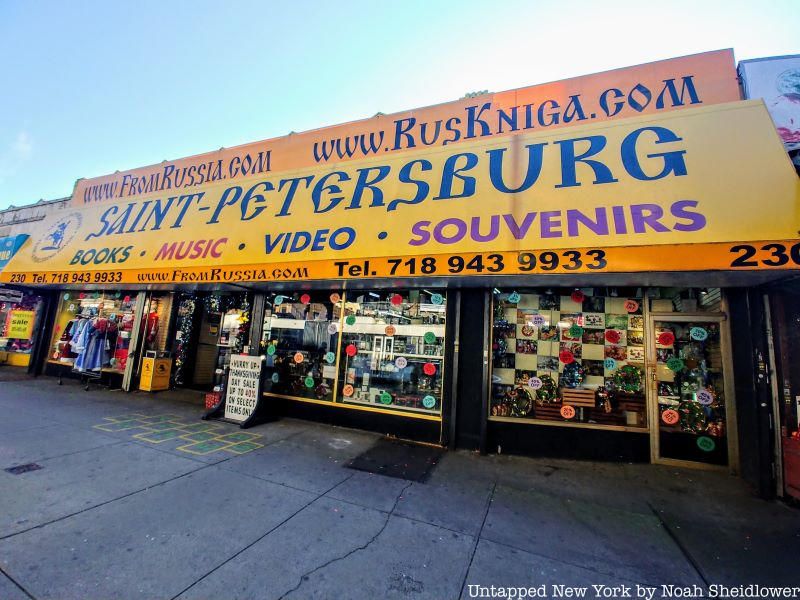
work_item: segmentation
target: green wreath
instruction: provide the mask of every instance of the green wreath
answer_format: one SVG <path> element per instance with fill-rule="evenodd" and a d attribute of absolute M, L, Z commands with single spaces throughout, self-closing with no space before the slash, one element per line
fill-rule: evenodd
<path fill-rule="evenodd" d="M 695 434 L 703 433 L 707 426 L 707 420 L 705 412 L 699 403 L 692 401 L 681 401 L 678 407 L 678 411 L 680 415 L 680 425 L 683 431 Z"/>
<path fill-rule="evenodd" d="M 613 382 L 616 389 L 623 392 L 633 393 L 641 391 L 643 379 L 643 373 L 641 369 L 632 365 L 625 365 L 620 368 L 614 373 Z"/>

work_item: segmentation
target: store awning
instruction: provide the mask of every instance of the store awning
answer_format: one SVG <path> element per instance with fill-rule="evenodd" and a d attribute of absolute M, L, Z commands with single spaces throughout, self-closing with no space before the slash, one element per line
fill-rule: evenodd
<path fill-rule="evenodd" d="M 800 269 L 800 184 L 762 101 L 743 101 L 606 122 L 595 122 L 554 130 L 519 132 L 511 135 L 303 169 L 258 175 L 232 184 L 223 180 L 178 191 L 169 189 L 62 213 L 44 221 L 31 242 L 20 250 L 0 276 L 0 281 L 64 287 L 98 286 L 195 287 L 199 285 L 241 285 L 303 282 L 435 279 L 468 283 L 497 277 L 581 279 L 632 274 L 717 272 L 739 279 L 739 272 L 762 280 Z"/>

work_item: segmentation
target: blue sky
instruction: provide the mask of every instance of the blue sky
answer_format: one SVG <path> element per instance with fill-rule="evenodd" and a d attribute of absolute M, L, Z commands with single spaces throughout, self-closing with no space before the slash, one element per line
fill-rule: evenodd
<path fill-rule="evenodd" d="M 0 208 L 71 195 L 75 180 L 349 120 L 452 100 L 476 90 L 496 91 L 714 49 L 733 47 L 738 60 L 800 52 L 800 4 L 795 0 L 760 2 L 681 0 L 650 2 L 435 0 L 307 2 L 209 1 L 65 2 L 0 0 Z"/>

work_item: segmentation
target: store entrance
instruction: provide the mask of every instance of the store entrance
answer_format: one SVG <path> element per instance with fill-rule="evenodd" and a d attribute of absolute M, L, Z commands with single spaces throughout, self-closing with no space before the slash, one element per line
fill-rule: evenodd
<path fill-rule="evenodd" d="M 730 448 L 730 432 L 734 432 L 730 375 L 727 323 L 723 316 L 661 315 L 650 315 L 649 384 L 652 429 L 651 446 L 653 462 L 726 467 L 735 455 Z"/>

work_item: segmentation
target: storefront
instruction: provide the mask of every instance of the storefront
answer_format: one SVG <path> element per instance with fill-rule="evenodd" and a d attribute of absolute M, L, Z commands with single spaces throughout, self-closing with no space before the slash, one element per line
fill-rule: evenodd
<path fill-rule="evenodd" d="M 116 376 L 124 389 L 134 389 L 146 352 L 169 353 L 172 384 L 223 392 L 231 355 L 264 356 L 263 399 L 280 412 L 380 431 L 446 446 L 543 455 L 649 461 L 740 471 L 750 469 L 746 421 L 736 418 L 757 400 L 750 394 L 752 357 L 739 351 L 748 341 L 746 289 L 800 271 L 798 183 L 762 103 L 740 101 L 731 51 L 720 51 L 501 93 L 309 132 L 76 183 L 71 213 L 46 221 L 0 276 L 0 281 L 60 291 L 62 305 L 53 328 L 51 361 Z M 89 319 L 101 354 L 99 360 L 83 340 L 61 339 Z M 361 151 L 331 158 L 344 141 L 361 140 Z M 382 140 L 380 153 L 368 149 L 369 140 Z"/>

